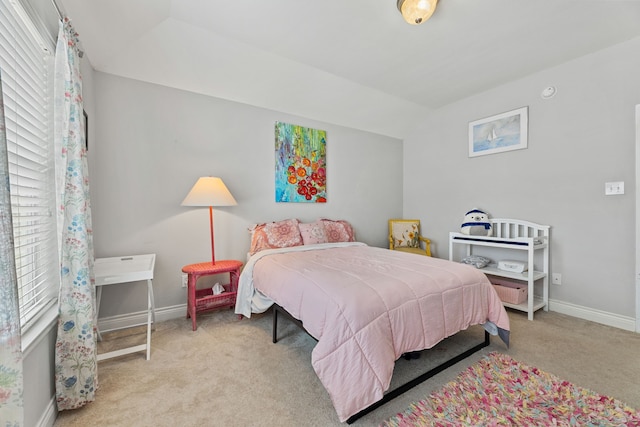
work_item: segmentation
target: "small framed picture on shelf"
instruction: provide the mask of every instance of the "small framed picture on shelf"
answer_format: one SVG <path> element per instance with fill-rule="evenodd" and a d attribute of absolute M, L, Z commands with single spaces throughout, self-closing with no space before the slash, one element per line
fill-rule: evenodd
<path fill-rule="evenodd" d="M 527 148 L 528 142 L 528 107 L 523 107 L 518 109 L 506 112 L 482 119 L 477 120 L 469 123 L 469 157 L 474 157 Z"/>

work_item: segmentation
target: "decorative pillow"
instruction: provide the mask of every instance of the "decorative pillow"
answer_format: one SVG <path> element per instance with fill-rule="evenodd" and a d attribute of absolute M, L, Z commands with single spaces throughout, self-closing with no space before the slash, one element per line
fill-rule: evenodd
<path fill-rule="evenodd" d="M 349 222 L 342 220 L 337 220 L 321 219 L 321 221 L 324 226 L 325 232 L 329 243 L 344 242 L 350 242 L 355 241 L 355 236 L 352 227 Z"/>
<path fill-rule="evenodd" d="M 392 227 L 392 234 L 394 241 L 394 247 L 401 248 L 401 247 L 412 248 L 420 248 L 419 235 L 419 223 L 417 222 L 401 221 L 403 222 L 393 222 Z"/>
<path fill-rule="evenodd" d="M 461 260 L 461 263 L 472 265 L 479 269 L 484 267 L 488 265 L 492 262 L 491 259 L 482 256 L 472 255 L 471 255 L 466 257 Z"/>
<path fill-rule="evenodd" d="M 252 236 L 251 242 L 250 253 L 252 255 L 262 250 L 269 249 L 298 246 L 302 245 L 303 241 L 298 226 L 300 220 L 294 219 L 288 219 L 280 221 L 253 225 L 249 230 Z"/>
<path fill-rule="evenodd" d="M 313 223 L 303 223 L 299 224 L 299 228 L 303 241 L 304 245 L 313 244 L 327 243 L 328 239 L 325 230 L 324 224 L 320 221 L 317 221 Z"/>

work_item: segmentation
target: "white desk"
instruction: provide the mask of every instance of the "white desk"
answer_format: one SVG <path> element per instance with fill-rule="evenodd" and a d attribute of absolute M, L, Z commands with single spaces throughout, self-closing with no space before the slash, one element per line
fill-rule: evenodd
<path fill-rule="evenodd" d="M 97 319 L 100 306 L 101 296 L 103 286 L 135 282 L 147 280 L 147 335 L 146 344 L 134 346 L 97 355 L 98 361 L 131 353 L 146 350 L 146 359 L 150 360 L 151 332 L 151 326 L 155 321 L 155 307 L 152 283 L 155 260 L 155 254 L 148 254 L 144 255 L 128 256 L 95 259 L 94 266 L 97 305 L 96 316 Z M 102 339 L 100 332 L 98 328 L 98 340 Z"/>

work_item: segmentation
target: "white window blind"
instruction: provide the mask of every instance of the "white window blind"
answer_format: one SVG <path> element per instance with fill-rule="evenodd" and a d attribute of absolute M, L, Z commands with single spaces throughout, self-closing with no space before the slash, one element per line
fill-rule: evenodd
<path fill-rule="evenodd" d="M 23 332 L 48 308 L 56 302 L 59 289 L 59 273 L 57 249 L 55 185 L 53 146 L 53 103 L 52 99 L 53 53 L 54 47 L 42 37 L 19 2 L 15 0 L 0 0 L 0 62 L 10 177 L 10 185 L 21 324 Z"/>

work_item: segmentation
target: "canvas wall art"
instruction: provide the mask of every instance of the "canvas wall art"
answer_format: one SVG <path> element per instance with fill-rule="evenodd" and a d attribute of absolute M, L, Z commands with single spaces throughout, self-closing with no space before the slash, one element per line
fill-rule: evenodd
<path fill-rule="evenodd" d="M 473 157 L 527 148 L 528 114 L 528 106 L 486 118 L 470 122 L 469 127 L 469 157 Z"/>
<path fill-rule="evenodd" d="M 275 196 L 276 202 L 297 202 L 326 203 L 327 199 L 326 190 L 326 131 L 309 128 L 280 122 L 276 122 L 275 127 Z"/>

